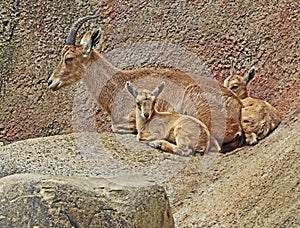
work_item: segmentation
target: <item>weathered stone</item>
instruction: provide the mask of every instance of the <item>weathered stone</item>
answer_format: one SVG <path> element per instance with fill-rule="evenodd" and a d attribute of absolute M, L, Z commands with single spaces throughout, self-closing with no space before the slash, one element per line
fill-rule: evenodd
<path fill-rule="evenodd" d="M 46 175 L 28 174 L 18 174 L 9 176 L 0 179 L 0 227 L 91 227 L 170 227 L 174 227 L 174 223 L 168 200 L 165 192 L 163 188 L 156 185 L 145 187 L 126 187 L 112 182 L 103 178 L 83 177 L 67 177 Z"/>

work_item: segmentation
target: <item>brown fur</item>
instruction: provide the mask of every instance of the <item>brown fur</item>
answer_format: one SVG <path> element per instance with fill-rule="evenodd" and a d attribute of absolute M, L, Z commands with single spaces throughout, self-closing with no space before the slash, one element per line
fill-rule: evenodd
<path fill-rule="evenodd" d="M 206 152 L 209 149 L 210 141 L 212 141 L 212 147 L 219 152 L 220 148 L 214 137 L 212 140 L 207 126 L 197 119 L 190 116 L 167 112 L 159 112 L 154 108 L 157 96 L 160 94 L 165 84 L 162 84 L 153 91 L 145 90 L 136 91 L 128 81 L 125 85 L 134 98 L 137 104 L 136 107 L 136 113 L 137 139 L 140 141 L 148 141 L 149 145 L 169 152 L 187 156 L 195 152 L 196 151 L 202 153 Z"/>
<path fill-rule="evenodd" d="M 252 68 L 249 73 L 243 77 L 234 73 L 225 79 L 224 84 L 227 88 L 231 89 L 240 99 L 243 105 L 241 122 L 245 136 L 247 144 L 252 145 L 256 144 L 258 140 L 259 140 L 265 137 L 273 130 L 278 126 L 281 121 L 281 118 L 279 113 L 272 105 L 265 101 L 258 99 L 248 97 L 247 84 L 253 79 L 255 71 Z"/>
<path fill-rule="evenodd" d="M 132 133 L 136 132 L 135 119 L 135 114 L 132 103 L 124 91 L 124 85 L 126 81 L 131 81 L 139 84 L 141 79 L 146 80 L 142 86 L 147 89 L 152 88 L 157 79 L 167 81 L 176 85 L 183 94 L 171 96 L 174 103 L 178 104 L 185 91 L 193 103 L 194 108 L 184 107 L 184 103 L 179 109 L 186 113 L 202 120 L 207 126 L 211 126 L 214 120 L 213 126 L 224 126 L 224 120 L 226 126 L 223 141 L 222 134 L 218 134 L 216 137 L 220 144 L 229 145 L 229 149 L 233 149 L 239 144 L 236 137 L 240 134 L 239 119 L 241 105 L 235 95 L 222 85 L 214 80 L 204 77 L 198 78 L 181 72 L 177 72 L 165 69 L 146 68 L 130 70 L 121 70 L 114 67 L 99 54 L 95 49 L 91 48 L 93 42 L 92 37 L 92 33 L 88 31 L 82 39 L 87 44 L 77 44 L 74 46 L 64 46 L 62 53 L 61 60 L 51 76 L 49 80 L 49 88 L 55 91 L 72 84 L 80 80 L 84 81 L 90 89 L 92 95 L 96 98 L 98 103 L 112 118 L 112 128 L 114 132 L 123 133 Z M 217 114 L 219 111 L 218 106 L 210 105 L 209 109 L 207 104 L 202 104 L 202 101 L 208 103 L 203 99 L 197 100 L 197 96 L 201 96 L 201 91 L 210 92 L 212 85 L 219 91 L 216 101 L 220 96 L 225 102 L 225 104 L 222 116 L 225 118 L 219 123 L 217 118 L 210 118 L 210 112 Z M 172 111 L 175 105 L 158 99 L 156 106 L 157 111 L 164 110 Z M 201 84 L 201 90 L 190 93 L 185 88 L 192 84 Z M 69 62 L 65 60 L 70 57 L 74 59 Z M 210 96 L 215 97 L 214 92 Z M 178 97 L 178 100 L 174 99 Z"/>
<path fill-rule="evenodd" d="M 186 109 L 181 112 L 190 115 L 202 121 L 209 129 L 211 133 L 222 146 L 222 152 L 226 152 L 242 145 L 243 143 L 243 135 L 242 128 L 240 124 L 241 112 L 236 110 L 241 110 L 242 104 L 234 94 L 222 86 L 217 89 L 217 86 L 212 84 L 206 87 L 193 84 L 186 88 L 182 106 Z"/>

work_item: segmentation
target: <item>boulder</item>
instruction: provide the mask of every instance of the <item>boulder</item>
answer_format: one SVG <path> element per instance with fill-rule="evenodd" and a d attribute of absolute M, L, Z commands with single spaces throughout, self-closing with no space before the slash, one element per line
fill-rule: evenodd
<path fill-rule="evenodd" d="M 63 176 L 32 174 L 27 173 L 7 176 L 0 179 L 0 227 L 109 227 L 174 227 L 174 222 L 165 190 L 161 187 L 157 185 L 135 187 L 123 186 L 105 178 L 93 177 L 79 177 L 74 176 L 70 177 Z"/>

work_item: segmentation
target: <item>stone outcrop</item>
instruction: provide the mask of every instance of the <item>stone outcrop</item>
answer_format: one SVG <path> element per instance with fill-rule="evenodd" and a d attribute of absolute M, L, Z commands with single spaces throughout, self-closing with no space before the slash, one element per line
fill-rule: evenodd
<path fill-rule="evenodd" d="M 22 224 L 34 225 L 40 222 L 51 222 L 54 218 L 66 223 L 66 227 L 71 227 L 70 219 L 80 227 L 85 221 L 99 221 L 102 212 L 92 220 L 90 216 L 98 209 L 120 207 L 115 211 L 109 209 L 106 213 L 115 213 L 115 217 L 109 217 L 104 221 L 109 222 L 125 221 L 129 224 L 144 224 L 144 220 L 140 221 L 134 220 L 139 213 L 153 218 L 153 222 L 171 221 L 165 225 L 172 224 L 171 216 L 169 220 L 158 219 L 157 215 L 166 216 L 169 210 L 168 201 L 169 199 L 176 227 L 246 227 L 300 227 L 299 205 L 299 189 L 300 162 L 298 153 L 300 149 L 299 139 L 300 123 L 299 112 L 295 112 L 287 122 L 283 122 L 274 132 L 254 146 L 246 146 L 226 154 L 210 154 L 185 158 L 155 150 L 137 141 L 134 135 L 116 135 L 109 133 L 72 134 L 24 140 L 0 147 L 0 227 L 5 227 L 10 222 L 24 220 Z M 166 189 L 168 200 L 162 188 L 154 185 L 154 181 Z M 77 219 L 80 211 L 83 219 Z M 118 210 L 126 207 L 126 211 Z M 116 187 L 120 191 L 113 191 Z M 105 201 L 107 207 L 102 206 Z"/>
<path fill-rule="evenodd" d="M 128 187 L 117 184 L 104 178 L 90 177 L 68 177 L 48 175 L 28 174 L 14 174 L 0 179 L 0 227 L 73 227 L 77 228 L 94 227 L 138 227 L 142 228 L 147 227 L 164 227 L 169 228 L 174 227 L 174 221 L 166 194 L 163 188 L 155 185 L 144 187 Z"/>

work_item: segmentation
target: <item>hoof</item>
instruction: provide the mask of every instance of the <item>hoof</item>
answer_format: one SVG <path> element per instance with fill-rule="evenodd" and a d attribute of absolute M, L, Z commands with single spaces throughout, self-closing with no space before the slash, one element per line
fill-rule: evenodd
<path fill-rule="evenodd" d="M 187 151 L 189 152 L 185 151 L 182 151 L 174 153 L 181 156 L 188 157 L 194 155 L 194 151 Z"/>
<path fill-rule="evenodd" d="M 150 146 L 157 149 L 161 149 L 162 145 L 162 141 L 160 140 L 156 140 L 152 141 L 148 143 L 149 145 Z"/>
<path fill-rule="evenodd" d="M 193 149 L 187 148 L 182 149 L 181 147 L 181 149 L 177 149 L 177 150 L 173 152 L 178 155 L 187 157 L 193 155 L 194 155 L 195 151 Z"/>
<path fill-rule="evenodd" d="M 257 139 L 252 139 L 254 140 L 246 140 L 247 144 L 251 146 L 258 144 L 257 143 Z"/>

